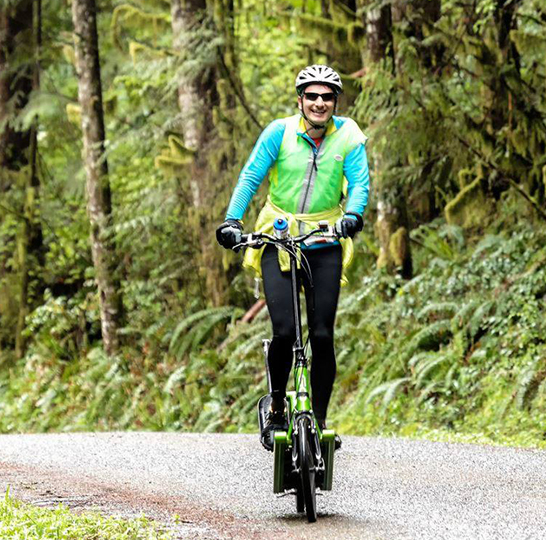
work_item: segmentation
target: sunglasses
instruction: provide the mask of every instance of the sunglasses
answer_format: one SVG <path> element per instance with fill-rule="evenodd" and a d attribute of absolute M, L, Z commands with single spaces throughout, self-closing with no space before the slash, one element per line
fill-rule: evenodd
<path fill-rule="evenodd" d="M 320 97 L 325 102 L 330 102 L 334 101 L 336 97 L 335 93 L 331 92 L 323 93 L 308 92 L 304 92 L 304 97 L 310 101 L 315 101 Z"/>

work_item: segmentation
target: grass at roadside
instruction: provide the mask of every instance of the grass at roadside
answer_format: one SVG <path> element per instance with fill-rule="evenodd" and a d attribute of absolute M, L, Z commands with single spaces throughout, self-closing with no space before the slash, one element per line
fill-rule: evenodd
<path fill-rule="evenodd" d="M 155 525 L 144 517 L 128 520 L 103 516 L 97 512 L 72 513 L 65 506 L 60 505 L 54 509 L 39 508 L 13 499 L 9 495 L 9 490 L 4 498 L 0 500 L 0 539 L 5 540 L 131 540 L 170 540 L 172 535 L 161 530 Z"/>

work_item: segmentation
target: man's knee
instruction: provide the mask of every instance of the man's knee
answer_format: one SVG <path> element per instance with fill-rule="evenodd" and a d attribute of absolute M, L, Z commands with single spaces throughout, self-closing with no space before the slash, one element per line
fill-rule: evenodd
<path fill-rule="evenodd" d="M 273 339 L 277 340 L 278 342 L 284 344 L 288 344 L 291 348 L 296 340 L 296 335 L 294 329 L 290 327 L 280 327 L 274 329 L 273 334 Z"/>
<path fill-rule="evenodd" d="M 310 335 L 311 341 L 316 343 L 320 346 L 333 346 L 334 338 L 334 329 L 325 326 L 319 325 L 311 330 Z"/>

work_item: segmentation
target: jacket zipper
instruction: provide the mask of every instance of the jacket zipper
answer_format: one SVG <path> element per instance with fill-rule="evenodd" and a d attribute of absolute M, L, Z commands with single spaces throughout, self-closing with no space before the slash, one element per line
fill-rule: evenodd
<path fill-rule="evenodd" d="M 315 147 L 308 141 L 307 141 L 313 153 L 313 165 L 310 172 L 308 179 L 305 195 L 299 210 L 301 214 L 304 211 L 306 202 L 308 197 L 311 184 L 311 180 L 313 175 L 313 168 L 318 175 L 318 167 L 316 163 L 319 151 L 320 145 L 315 152 Z M 321 143 L 321 144 L 325 141 L 322 141 Z"/>

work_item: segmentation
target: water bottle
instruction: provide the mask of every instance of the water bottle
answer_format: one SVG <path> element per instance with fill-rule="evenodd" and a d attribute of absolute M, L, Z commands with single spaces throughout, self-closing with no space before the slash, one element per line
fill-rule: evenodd
<path fill-rule="evenodd" d="M 274 234 L 276 238 L 280 239 L 284 239 L 288 237 L 289 233 L 288 222 L 284 217 L 277 217 L 274 222 Z"/>

